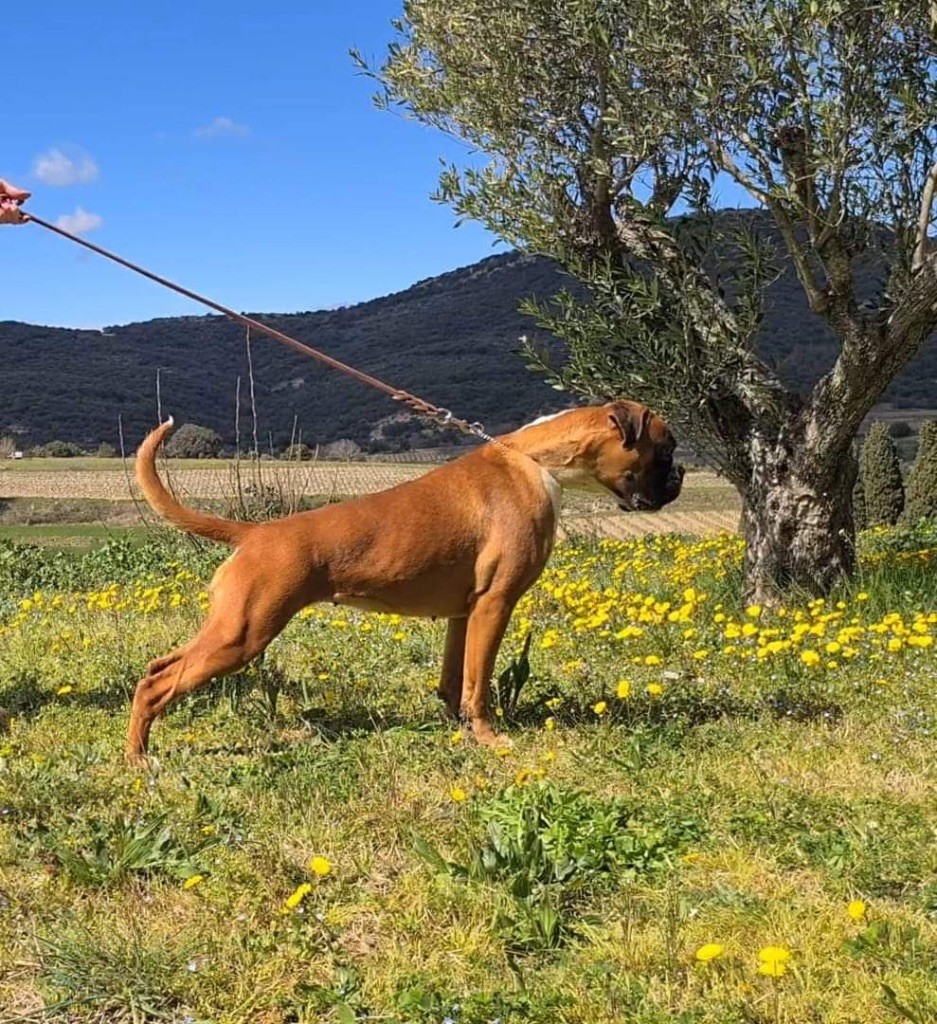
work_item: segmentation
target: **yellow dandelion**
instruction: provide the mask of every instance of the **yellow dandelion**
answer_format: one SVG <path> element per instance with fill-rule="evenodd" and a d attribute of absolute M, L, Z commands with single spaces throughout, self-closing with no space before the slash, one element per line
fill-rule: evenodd
<path fill-rule="evenodd" d="M 861 900 L 851 900 L 847 906 L 847 915 L 854 921 L 859 922 L 865 917 L 867 910 L 866 904 Z"/>
<path fill-rule="evenodd" d="M 781 977 L 786 973 L 791 954 L 786 948 L 779 946 L 768 946 L 761 949 L 758 954 L 759 964 L 758 973 L 770 977 Z"/>
<path fill-rule="evenodd" d="M 631 696 L 632 685 L 630 681 L 623 679 L 618 682 L 616 690 L 616 694 L 619 699 L 626 699 Z"/>
<path fill-rule="evenodd" d="M 465 801 L 469 797 L 466 791 L 460 787 L 452 787 L 449 792 L 449 795 L 452 800 L 457 803 Z"/>
<path fill-rule="evenodd" d="M 755 604 L 746 607 L 745 613 L 749 618 L 758 619 L 762 614 L 763 609 L 761 605 Z"/>
<path fill-rule="evenodd" d="M 607 701 L 599 701 L 593 706 L 593 710 L 597 715 L 601 715 L 605 713 L 607 709 Z"/>
<path fill-rule="evenodd" d="M 325 856 L 314 856 L 310 862 L 309 867 L 312 872 L 319 877 L 324 877 L 331 873 L 332 868 L 330 862 Z"/>
<path fill-rule="evenodd" d="M 204 880 L 204 876 L 200 874 L 195 874 L 186 879 L 183 884 L 183 888 L 187 890 L 193 888 L 198 885 Z"/>
<path fill-rule="evenodd" d="M 695 959 L 700 962 L 707 963 L 721 956 L 724 952 L 724 946 L 717 943 L 708 943 L 699 947 L 695 953 Z"/>
<path fill-rule="evenodd" d="M 301 883 L 294 891 L 284 902 L 283 913 L 292 910 L 299 906 L 308 894 L 312 891 L 312 887 L 310 883 Z"/>
<path fill-rule="evenodd" d="M 544 727 L 547 731 L 551 731 L 555 730 L 556 726 L 556 721 L 553 716 L 549 716 L 544 723 Z"/>
<path fill-rule="evenodd" d="M 664 692 L 664 688 L 661 684 L 655 683 L 647 684 L 646 691 L 650 696 L 660 696 Z"/>
<path fill-rule="evenodd" d="M 661 664 L 662 660 L 659 656 L 655 655 L 647 655 L 644 659 L 644 664 L 649 667 L 657 666 Z"/>
<path fill-rule="evenodd" d="M 814 667 L 820 664 L 821 660 L 820 654 L 816 651 L 811 649 L 808 649 L 801 652 L 800 657 L 801 662 L 809 667 Z"/>
<path fill-rule="evenodd" d="M 450 734 L 450 743 L 454 745 L 462 742 L 464 737 L 462 729 L 457 729 Z"/>

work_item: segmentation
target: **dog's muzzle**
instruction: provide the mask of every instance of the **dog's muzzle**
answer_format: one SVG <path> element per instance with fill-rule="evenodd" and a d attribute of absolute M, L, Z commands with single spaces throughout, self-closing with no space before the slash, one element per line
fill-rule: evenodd
<path fill-rule="evenodd" d="M 629 496 L 626 500 L 619 502 L 619 508 L 624 512 L 655 511 L 675 500 L 680 494 L 685 473 L 685 468 L 680 465 L 673 464 L 664 480 L 662 485 L 655 488 L 652 496 L 637 492 Z"/>

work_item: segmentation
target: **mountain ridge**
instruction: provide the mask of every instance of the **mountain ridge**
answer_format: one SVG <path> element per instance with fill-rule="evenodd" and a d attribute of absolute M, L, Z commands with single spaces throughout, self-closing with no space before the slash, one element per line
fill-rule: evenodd
<path fill-rule="evenodd" d="M 241 377 L 239 414 L 242 444 L 251 432 L 245 330 L 219 314 L 159 318 L 95 330 L 48 327 L 0 320 L 0 434 L 13 434 L 22 448 L 55 439 L 92 447 L 104 441 L 116 445 L 121 428 L 127 449 L 134 447 L 157 418 L 156 375 L 159 370 L 162 410 L 174 414 L 177 423 L 196 422 L 218 431 L 230 445 L 235 439 L 235 394 Z M 510 429 L 540 414 L 558 410 L 570 401 L 527 370 L 517 351 L 520 334 L 557 346 L 516 309 L 521 298 L 546 299 L 572 282 L 552 261 L 513 251 L 421 280 L 403 291 L 335 309 L 252 315 L 351 365 L 472 420 L 481 420 L 491 432 Z M 385 397 L 264 337 L 251 340 L 260 438 L 277 449 L 299 434 L 309 444 L 348 438 L 375 449 L 439 443 L 443 435 L 421 424 L 401 422 L 400 409 Z M 826 324 L 809 312 L 799 283 L 788 268 L 769 289 L 765 320 L 756 347 L 789 386 L 804 390 L 832 365 L 837 349 Z M 885 400 L 898 407 L 937 408 L 937 349 L 933 337 L 887 392 Z M 860 296 L 874 291 L 879 275 L 871 265 L 856 267 Z"/>

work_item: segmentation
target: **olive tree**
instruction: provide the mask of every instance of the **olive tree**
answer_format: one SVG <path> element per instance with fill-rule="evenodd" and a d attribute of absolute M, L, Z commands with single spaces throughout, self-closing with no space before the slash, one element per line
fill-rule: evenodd
<path fill-rule="evenodd" d="M 550 372 L 555 383 L 585 397 L 628 395 L 652 403 L 735 484 L 742 498 L 748 596 L 767 601 L 791 585 L 821 593 L 854 567 L 852 438 L 881 393 L 937 326 L 937 258 L 932 239 L 937 171 L 937 56 L 927 0 L 507 0 L 409 0 L 381 66 L 360 65 L 380 83 L 378 102 L 463 140 L 476 155 L 443 169 L 437 197 L 522 250 L 554 257 L 587 287 L 534 310 L 543 324 L 566 341 L 570 359 Z M 835 363 L 807 395 L 791 392 L 754 351 L 766 288 L 785 262 L 793 267 L 813 314 L 827 322 L 840 346 Z M 712 217 L 721 183 L 730 180 L 747 193 L 780 243 L 730 217 Z M 886 270 L 873 302 L 857 298 L 853 272 L 858 258 L 876 258 Z M 735 250 L 733 281 L 716 280 L 729 248 Z"/>

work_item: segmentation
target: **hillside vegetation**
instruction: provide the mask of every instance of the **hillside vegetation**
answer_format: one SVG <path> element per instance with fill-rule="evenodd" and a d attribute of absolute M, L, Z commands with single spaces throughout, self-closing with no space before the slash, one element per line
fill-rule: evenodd
<path fill-rule="evenodd" d="M 129 448 L 156 422 L 156 369 L 161 367 L 162 407 L 180 422 L 197 422 L 218 431 L 230 445 L 234 440 L 236 381 L 242 376 L 242 440 L 250 435 L 245 336 L 241 328 L 218 316 L 160 319 L 97 331 L 59 329 L 12 322 L 0 322 L 0 434 L 12 432 L 23 448 L 58 438 L 92 448 L 101 442 L 118 443 L 118 416 Z M 255 314 L 273 325 L 360 368 L 498 431 L 562 406 L 565 399 L 528 370 L 517 353 L 519 335 L 536 333 L 533 323 L 516 309 L 522 297 L 549 297 L 571 282 L 551 261 L 510 252 L 419 283 L 401 293 L 342 309 L 286 315 Z M 389 400 L 262 337 L 252 347 L 262 446 L 288 444 L 295 423 L 304 441 L 323 443 L 346 437 L 367 445 L 379 422 L 400 412 Z M 808 311 L 797 279 L 788 271 L 772 287 L 758 344 L 766 359 L 796 388 L 806 388 L 833 363 L 836 348 L 826 326 Z M 937 408 L 937 348 L 932 341 L 889 390 L 885 400 L 899 407 Z M 858 267 L 862 293 L 872 295 L 880 284 L 880 274 L 874 266 Z M 405 425 L 386 423 L 378 432 L 386 437 L 408 433 Z M 418 440 L 425 444 L 439 444 L 439 433 Z"/>

